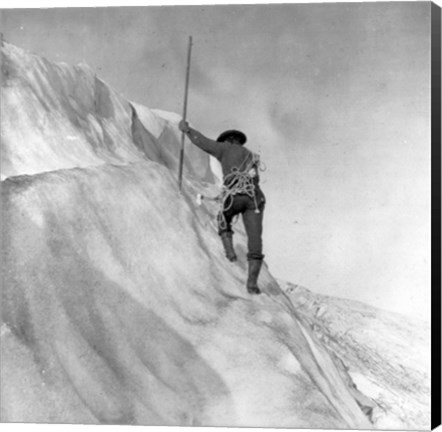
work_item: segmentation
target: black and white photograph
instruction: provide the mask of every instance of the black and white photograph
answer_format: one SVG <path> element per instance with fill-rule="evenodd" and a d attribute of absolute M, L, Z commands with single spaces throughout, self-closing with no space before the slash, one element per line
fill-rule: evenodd
<path fill-rule="evenodd" d="M 11 2 L 0 10 L 1 54 L 1 265 L 0 420 L 2 424 L 178 426 L 350 430 L 430 430 L 441 422 L 432 410 L 433 378 L 441 375 L 430 363 L 441 347 L 432 347 L 434 303 L 441 295 L 432 297 L 432 251 L 439 250 L 432 239 L 432 148 L 441 146 L 432 140 L 432 90 L 441 70 L 435 75 L 434 32 L 440 36 L 440 5 L 427 1 L 384 1 L 376 2 L 335 2 L 118 5 L 16 6 Z"/>

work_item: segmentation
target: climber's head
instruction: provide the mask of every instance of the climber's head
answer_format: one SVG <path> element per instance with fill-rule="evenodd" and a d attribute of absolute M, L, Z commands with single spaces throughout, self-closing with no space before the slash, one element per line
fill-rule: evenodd
<path fill-rule="evenodd" d="M 234 144 L 238 144 L 242 145 L 246 143 L 247 139 L 246 135 L 243 133 L 237 130 L 228 130 L 224 132 L 217 138 L 217 142 L 228 142 Z"/>

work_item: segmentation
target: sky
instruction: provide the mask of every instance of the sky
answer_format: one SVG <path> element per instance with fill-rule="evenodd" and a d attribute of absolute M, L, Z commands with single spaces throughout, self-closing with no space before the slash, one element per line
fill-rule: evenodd
<path fill-rule="evenodd" d="M 0 23 L 6 41 L 53 60 L 72 64 L 87 63 L 105 81 L 126 98 L 153 108 L 182 113 L 188 36 L 193 36 L 188 118 L 192 125 L 208 136 L 215 138 L 225 129 L 236 128 L 246 132 L 249 149 L 260 153 L 265 169 L 261 176 L 267 203 L 265 214 L 264 241 L 266 260 L 275 276 L 323 294 L 356 299 L 375 306 L 424 318 L 430 317 L 430 122 L 429 3 L 425 2 L 211 5 L 148 7 L 33 9 L 3 10 Z"/>

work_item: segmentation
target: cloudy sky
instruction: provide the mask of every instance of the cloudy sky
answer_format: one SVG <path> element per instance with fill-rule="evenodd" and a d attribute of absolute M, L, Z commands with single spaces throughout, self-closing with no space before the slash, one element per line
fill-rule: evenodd
<path fill-rule="evenodd" d="M 274 275 L 321 293 L 361 300 L 376 306 L 428 318 L 430 293 L 429 96 L 429 2 L 352 3 L 139 7 L 36 9 L 3 10 L 1 28 L 7 41 L 55 61 L 89 64 L 101 77 L 126 98 L 150 107 L 182 112 L 185 67 L 188 35 L 194 36 L 188 116 L 194 126 L 209 136 L 215 137 L 226 128 L 239 128 L 248 135 L 250 149 L 260 152 L 267 169 L 261 175 L 268 202 L 265 217 L 265 247 L 266 259 Z"/>

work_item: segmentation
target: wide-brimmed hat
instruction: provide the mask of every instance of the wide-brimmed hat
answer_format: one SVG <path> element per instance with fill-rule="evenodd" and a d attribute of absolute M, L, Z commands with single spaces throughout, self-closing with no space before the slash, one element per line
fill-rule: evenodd
<path fill-rule="evenodd" d="M 242 132 L 237 130 L 228 130 L 222 133 L 221 133 L 219 137 L 217 138 L 217 142 L 222 142 L 227 140 L 228 138 L 233 137 L 237 138 L 239 140 L 240 144 L 244 144 L 247 140 L 247 139 L 246 135 Z"/>

